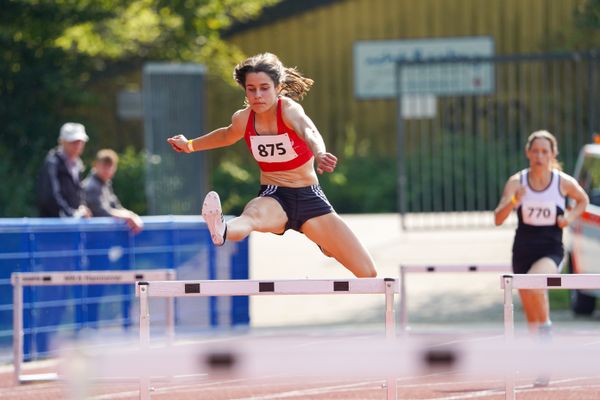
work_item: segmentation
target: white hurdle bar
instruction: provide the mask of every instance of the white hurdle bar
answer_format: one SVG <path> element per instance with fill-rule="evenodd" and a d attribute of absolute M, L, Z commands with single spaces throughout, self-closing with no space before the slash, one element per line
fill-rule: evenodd
<path fill-rule="evenodd" d="M 501 288 L 504 289 L 504 327 L 505 339 L 508 341 L 513 341 L 515 336 L 514 329 L 514 304 L 512 295 L 514 289 L 600 289 L 600 274 L 572 274 L 568 275 L 556 274 L 508 274 L 501 277 Z M 506 400 L 515 400 L 515 387 L 514 376 L 511 375 L 506 378 Z M 555 362 L 562 362 L 558 358 Z"/>
<path fill-rule="evenodd" d="M 190 281 L 150 281 L 138 282 L 136 291 L 140 299 L 140 343 L 143 349 L 148 349 L 150 341 L 150 322 L 149 297 L 193 297 L 216 296 L 292 295 L 380 294 L 385 294 L 385 316 L 386 338 L 391 339 L 395 337 L 394 307 L 394 296 L 398 291 L 397 281 L 392 278 L 354 278 L 349 279 L 253 280 L 212 280 Z M 150 400 L 150 376 L 146 374 L 140 378 L 140 400 Z M 392 400 L 396 398 L 396 379 L 389 377 L 387 381 L 387 400 Z"/>
<path fill-rule="evenodd" d="M 13 287 L 13 352 L 14 380 L 15 384 L 37 381 L 53 381 L 58 379 L 58 375 L 54 373 L 40 374 L 22 374 L 24 346 L 23 309 L 23 287 L 28 286 L 62 286 L 85 285 L 133 284 L 141 280 L 176 280 L 176 272 L 171 269 L 155 269 L 153 270 L 136 270 L 124 271 L 120 270 L 96 271 L 34 272 L 16 272 L 11 274 L 11 283 Z M 173 299 L 167 299 L 166 316 L 167 334 L 170 339 L 174 336 L 174 321 L 175 315 Z"/>
<path fill-rule="evenodd" d="M 483 272 L 497 272 L 504 273 L 511 272 L 511 265 L 493 264 L 439 264 L 437 265 L 428 264 L 424 265 L 400 265 L 399 269 L 400 279 L 399 305 L 398 310 L 398 318 L 401 332 L 405 333 L 408 329 L 408 316 L 407 293 L 406 287 L 407 273 L 432 273 L 439 272 L 443 273 L 450 272 L 460 272 L 464 273 Z"/>

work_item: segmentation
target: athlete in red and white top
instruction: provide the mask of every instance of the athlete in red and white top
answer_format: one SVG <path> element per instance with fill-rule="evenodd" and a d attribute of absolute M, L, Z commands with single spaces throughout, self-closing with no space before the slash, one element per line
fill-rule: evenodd
<path fill-rule="evenodd" d="M 221 245 L 227 240 L 237 241 L 245 238 L 253 231 L 282 234 L 288 229 L 294 229 L 304 234 L 319 246 L 324 253 L 336 259 L 357 277 L 376 277 L 374 261 L 364 246 L 343 220 L 334 210 L 319 185 L 317 173 L 333 172 L 337 164 L 337 158 L 327 151 L 321 134 L 298 102 L 309 90 L 314 81 L 303 76 L 294 68 L 285 67 L 277 57 L 270 53 L 264 53 L 249 58 L 237 65 L 234 71 L 234 79 L 245 90 L 247 106 L 233 114 L 231 124 L 189 141 L 184 135 L 177 135 L 168 139 L 168 143 L 178 152 L 202 151 L 231 145 L 243 138 L 261 170 L 260 182 L 261 186 L 257 196 L 246 205 L 241 215 L 225 222 L 222 216 L 220 200 L 216 192 L 209 192 L 204 201 L 202 213 L 210 230 L 213 243 Z"/>

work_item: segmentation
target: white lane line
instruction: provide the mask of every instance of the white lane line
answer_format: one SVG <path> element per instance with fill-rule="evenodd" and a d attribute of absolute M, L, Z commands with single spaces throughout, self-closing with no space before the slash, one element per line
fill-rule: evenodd
<path fill-rule="evenodd" d="M 381 384 L 382 381 L 370 381 L 366 382 L 362 382 L 342 385 L 330 386 L 300 390 L 296 390 L 270 394 L 266 395 L 246 397 L 233 399 L 231 400 L 263 400 L 278 399 L 298 397 L 302 398 L 302 397 L 310 395 L 317 395 L 326 393 L 339 392 L 353 391 L 361 387 Z"/>

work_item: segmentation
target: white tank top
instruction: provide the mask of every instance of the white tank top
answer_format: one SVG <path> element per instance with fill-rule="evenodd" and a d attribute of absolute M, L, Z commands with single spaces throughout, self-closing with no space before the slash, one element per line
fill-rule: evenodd
<path fill-rule="evenodd" d="M 560 175 L 557 169 L 552 170 L 551 180 L 547 187 L 541 191 L 537 191 L 531 188 L 528 181 L 529 170 L 527 169 L 521 171 L 521 182 L 526 188 L 526 193 L 521 199 L 519 208 L 521 217 L 524 224 L 532 226 L 552 226 L 556 224 L 557 216 L 564 213 L 565 205 L 565 198 L 560 191 Z"/>

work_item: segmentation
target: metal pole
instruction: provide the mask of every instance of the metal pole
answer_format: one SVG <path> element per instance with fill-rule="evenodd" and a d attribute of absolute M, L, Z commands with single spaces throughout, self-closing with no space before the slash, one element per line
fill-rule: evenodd
<path fill-rule="evenodd" d="M 400 283 L 399 304 L 400 302 L 399 311 L 400 329 L 403 334 L 408 331 L 408 313 L 407 304 L 406 281 L 406 270 L 405 266 L 400 266 Z"/>
<path fill-rule="evenodd" d="M 385 310 L 386 308 L 385 316 L 386 336 L 387 340 L 395 340 L 395 321 L 394 316 L 395 312 L 394 307 L 394 299 L 396 283 L 396 280 L 392 278 L 385 278 Z M 387 392 L 386 399 L 389 400 L 396 400 L 396 376 L 389 376 L 386 381 Z"/>
<path fill-rule="evenodd" d="M 20 384 L 20 380 L 23 355 L 23 334 L 24 336 L 23 327 L 23 288 L 21 284 L 19 273 L 12 273 L 13 297 L 13 354 L 14 376 L 14 381 L 15 385 Z"/>
<path fill-rule="evenodd" d="M 140 343 L 142 350 L 149 349 L 150 333 L 150 318 L 148 300 L 148 290 L 149 282 L 138 282 L 139 296 L 139 310 L 140 314 L 139 318 L 140 324 Z M 150 376 L 144 373 L 140 378 L 139 400 L 150 400 Z"/>
<path fill-rule="evenodd" d="M 508 345 L 512 344 L 514 337 L 514 307 L 512 293 L 513 295 L 512 275 L 503 275 L 504 287 L 504 324 L 505 340 Z M 509 369 L 507 372 L 505 379 L 505 400 L 515 400 L 515 382 L 514 371 Z"/>
<path fill-rule="evenodd" d="M 406 223 L 405 219 L 406 215 L 406 203 L 405 199 L 406 195 L 406 184 L 404 152 L 404 143 L 405 139 L 403 111 L 402 80 L 401 74 L 402 68 L 400 62 L 396 62 L 395 66 L 397 97 L 397 179 L 397 197 L 398 195 L 397 206 L 400 217 L 401 230 L 406 230 Z"/>
<path fill-rule="evenodd" d="M 175 332 L 175 297 L 167 297 L 166 300 L 166 304 L 167 334 L 167 341 L 170 345 L 174 342 Z M 176 278 L 174 271 L 168 273 L 168 280 L 175 280 Z"/>

